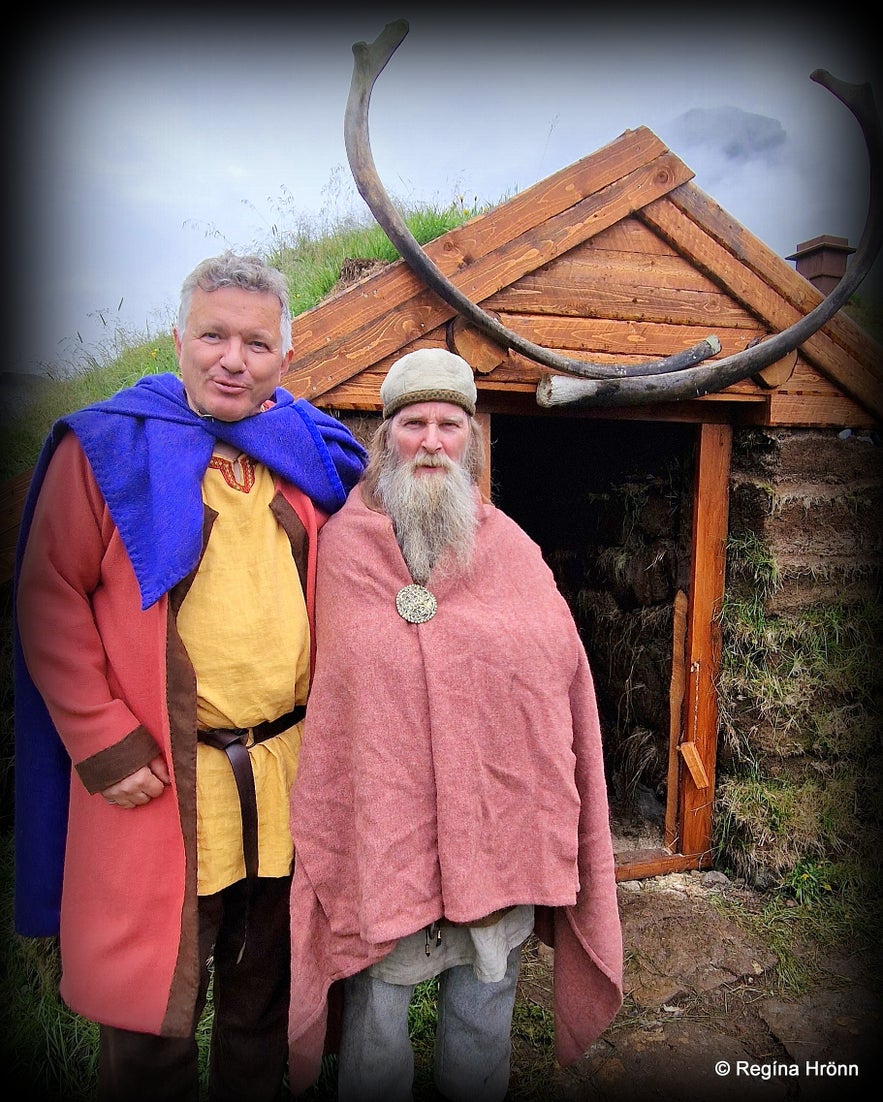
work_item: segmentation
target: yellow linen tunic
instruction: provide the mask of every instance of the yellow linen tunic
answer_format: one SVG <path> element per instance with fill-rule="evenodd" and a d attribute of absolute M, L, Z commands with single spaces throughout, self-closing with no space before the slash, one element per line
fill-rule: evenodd
<path fill-rule="evenodd" d="M 243 728 L 274 720 L 306 701 L 309 682 L 309 626 L 304 597 L 289 540 L 268 507 L 276 491 L 269 469 L 241 455 L 234 463 L 215 455 L 203 481 L 203 501 L 218 513 L 199 569 L 178 614 L 178 628 L 197 676 L 197 722 L 199 727 Z M 245 876 L 240 806 L 232 768 L 222 750 L 200 743 L 197 747 L 197 842 L 199 895 L 213 894 Z M 281 877 L 291 873 L 293 851 L 288 822 L 290 789 L 296 773 L 303 723 L 273 738 L 249 747 L 257 797 L 260 877 Z"/>

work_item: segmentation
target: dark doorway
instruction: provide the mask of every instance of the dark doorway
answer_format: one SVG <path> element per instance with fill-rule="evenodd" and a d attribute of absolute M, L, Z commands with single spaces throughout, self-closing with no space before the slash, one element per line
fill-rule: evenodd
<path fill-rule="evenodd" d="M 668 769 L 671 740 L 670 693 L 674 599 L 679 590 L 687 591 L 690 567 L 692 490 L 696 430 L 694 425 L 677 423 L 495 415 L 491 419 L 492 499 L 536 540 L 573 612 L 593 669 L 600 710 L 615 842 L 618 851 L 661 847 L 668 791 Z"/>

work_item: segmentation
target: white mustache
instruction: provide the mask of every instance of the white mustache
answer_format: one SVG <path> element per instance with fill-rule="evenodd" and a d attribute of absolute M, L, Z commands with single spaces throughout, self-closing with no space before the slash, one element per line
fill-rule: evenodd
<path fill-rule="evenodd" d="M 454 465 L 448 457 L 442 454 L 432 455 L 425 455 L 416 457 L 412 462 L 412 468 L 429 467 L 433 467 L 449 469 L 453 469 Z"/>

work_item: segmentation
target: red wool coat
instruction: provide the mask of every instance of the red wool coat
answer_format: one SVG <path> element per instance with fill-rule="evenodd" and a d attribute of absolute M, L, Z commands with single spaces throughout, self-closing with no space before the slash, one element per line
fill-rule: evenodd
<path fill-rule="evenodd" d="M 41 551 L 25 558 L 19 581 L 19 617 L 23 651 L 73 764 L 61 910 L 62 997 L 73 1010 L 94 1021 L 141 1032 L 190 1036 L 198 983 L 195 785 L 196 751 L 196 688 L 192 668 L 175 629 L 175 614 L 190 582 L 188 577 L 144 611 L 131 563 L 74 433 L 68 433 L 61 441 L 40 493 L 29 538 Z M 292 541 L 312 621 L 317 529 L 324 518 L 302 491 L 281 482 L 272 510 Z M 165 756 L 174 781 L 162 796 L 133 811 L 110 806 L 96 793 L 161 753 Z M 206 509 L 205 539 L 215 514 Z"/>

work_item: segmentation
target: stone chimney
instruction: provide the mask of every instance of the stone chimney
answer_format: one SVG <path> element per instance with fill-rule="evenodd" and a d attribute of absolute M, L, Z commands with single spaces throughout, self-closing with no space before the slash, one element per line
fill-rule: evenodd
<path fill-rule="evenodd" d="M 846 238 L 823 235 L 799 244 L 795 253 L 790 255 L 786 259 L 795 261 L 797 272 L 806 278 L 824 295 L 828 295 L 837 285 L 845 273 L 848 255 L 854 253 L 855 249 L 849 246 Z"/>

